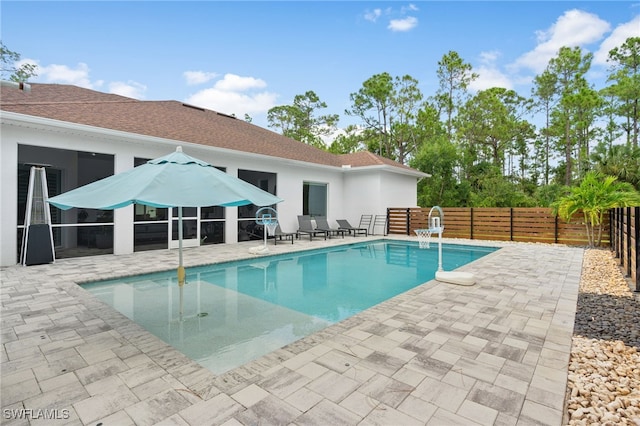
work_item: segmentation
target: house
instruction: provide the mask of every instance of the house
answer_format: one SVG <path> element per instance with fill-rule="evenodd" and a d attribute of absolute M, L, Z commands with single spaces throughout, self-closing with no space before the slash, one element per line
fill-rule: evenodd
<path fill-rule="evenodd" d="M 17 263 L 23 230 L 30 168 L 34 165 L 46 166 L 49 197 L 131 168 L 174 151 L 179 144 L 187 154 L 205 161 L 284 199 L 277 207 L 282 229 L 292 231 L 297 228 L 297 214 L 326 215 L 331 222 L 343 218 L 357 223 L 361 214 L 384 214 L 389 206 L 416 206 L 417 180 L 429 175 L 369 152 L 334 155 L 225 114 L 175 101 L 143 101 L 69 85 L 49 84 L 31 84 L 30 92 L 3 85 L 0 92 L 1 150 L 0 265 L 11 265 Z M 76 209 L 65 211 L 51 209 L 57 257 L 110 253 L 123 254 L 137 251 L 177 246 L 177 220 L 175 210 L 134 205 L 111 212 Z M 229 243 L 262 237 L 262 231 L 256 228 L 254 206 L 227 208 L 213 207 L 184 209 L 185 246 L 202 244 Z"/>

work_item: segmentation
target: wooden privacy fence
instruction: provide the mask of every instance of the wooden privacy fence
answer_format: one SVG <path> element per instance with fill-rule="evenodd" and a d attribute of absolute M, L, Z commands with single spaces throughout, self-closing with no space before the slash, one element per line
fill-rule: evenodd
<path fill-rule="evenodd" d="M 445 232 L 443 236 L 450 238 L 460 238 L 507 241 L 551 243 L 557 243 L 571 245 L 588 245 L 582 213 L 577 214 L 568 223 L 554 216 L 550 208 L 469 208 L 443 207 Z M 388 233 L 414 235 L 415 229 L 428 228 L 427 221 L 430 208 L 387 208 L 388 222 Z M 609 216 L 605 218 L 602 240 L 602 246 L 610 246 L 611 240 Z"/>
<path fill-rule="evenodd" d="M 635 291 L 640 293 L 640 251 L 638 245 L 640 241 L 640 207 L 629 207 L 627 208 L 617 208 L 610 210 L 610 224 L 611 222 L 610 234 L 611 248 L 615 253 L 616 258 L 619 258 L 621 267 L 626 274 L 635 284 Z"/>

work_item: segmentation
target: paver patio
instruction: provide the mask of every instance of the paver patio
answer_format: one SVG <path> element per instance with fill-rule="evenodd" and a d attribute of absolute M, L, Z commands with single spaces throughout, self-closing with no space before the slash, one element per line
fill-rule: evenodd
<path fill-rule="evenodd" d="M 163 342 L 79 287 L 76 283 L 175 268 L 177 261 L 176 251 L 159 251 L 59 260 L 49 265 L 7 267 L 1 270 L 1 372 L 2 424 L 90 424 L 237 425 L 241 424 L 356 425 L 560 425 L 562 421 L 568 364 L 584 249 L 556 245 L 445 240 L 453 243 L 501 246 L 499 250 L 461 268 L 474 273 L 478 282 L 469 288 L 431 281 L 218 377 Z M 248 249 L 258 242 L 185 249 L 186 267 L 248 257 Z M 295 244 L 268 245 L 273 254 L 362 241 L 381 237 L 349 237 L 326 240 L 296 240 Z M 390 236 L 395 240 L 416 237 Z"/>

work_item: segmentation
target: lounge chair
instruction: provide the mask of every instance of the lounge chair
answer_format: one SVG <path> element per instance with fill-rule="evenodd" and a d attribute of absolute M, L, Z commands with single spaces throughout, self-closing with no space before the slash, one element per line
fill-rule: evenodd
<path fill-rule="evenodd" d="M 316 229 L 321 230 L 327 231 L 329 236 L 336 235 L 340 234 L 344 239 L 344 234 L 348 231 L 338 228 L 332 228 L 329 224 L 325 216 L 315 216 L 316 225 Z"/>
<path fill-rule="evenodd" d="M 354 237 L 358 234 L 364 233 L 366 237 L 367 235 L 368 237 L 368 228 L 358 227 L 354 227 L 346 220 L 337 220 L 338 226 L 339 224 L 339 229 L 345 230 L 346 231 L 350 234 L 353 232 Z"/>
<path fill-rule="evenodd" d="M 294 236 L 296 236 L 296 233 L 291 233 L 282 231 L 279 222 L 274 231 L 274 245 L 277 245 L 277 241 L 278 239 L 282 241 L 284 238 L 285 242 L 287 239 L 291 239 L 291 242 L 293 245 L 294 241 Z"/>
<path fill-rule="evenodd" d="M 298 239 L 300 236 L 300 234 L 308 234 L 310 238 L 310 242 L 314 236 L 320 235 L 324 235 L 325 241 L 327 238 L 328 231 L 316 229 L 312 225 L 310 216 L 306 215 L 299 215 L 298 218 L 299 227 L 297 233 Z"/>

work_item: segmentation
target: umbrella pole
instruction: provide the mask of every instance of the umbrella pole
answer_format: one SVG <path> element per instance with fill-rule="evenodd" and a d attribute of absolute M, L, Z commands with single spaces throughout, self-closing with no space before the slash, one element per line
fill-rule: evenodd
<path fill-rule="evenodd" d="M 180 320 L 182 320 L 183 314 L 183 286 L 184 288 L 186 274 L 183 265 L 183 224 L 182 207 L 178 207 L 178 228 L 179 250 L 179 264 L 177 272 L 179 289 L 180 290 L 179 301 L 179 312 Z"/>

